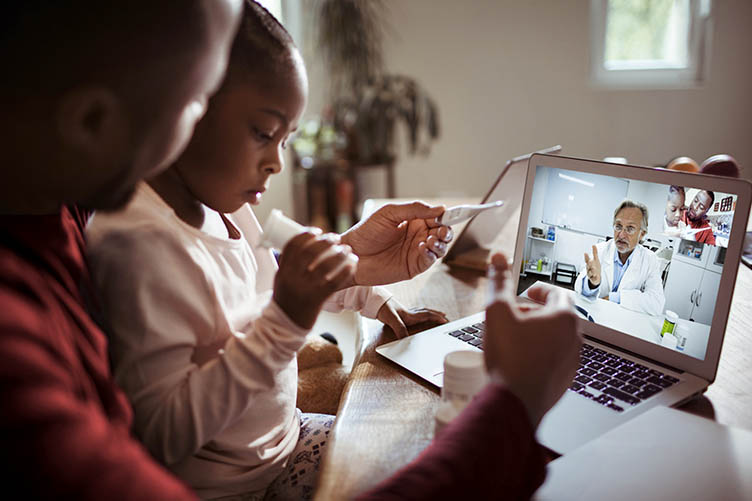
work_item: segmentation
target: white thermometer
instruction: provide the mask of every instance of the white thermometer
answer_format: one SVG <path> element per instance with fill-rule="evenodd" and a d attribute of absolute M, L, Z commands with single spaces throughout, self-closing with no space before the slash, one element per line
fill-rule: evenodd
<path fill-rule="evenodd" d="M 477 205 L 460 205 L 448 208 L 445 211 L 441 216 L 436 221 L 444 225 L 453 225 L 465 221 L 486 210 L 500 207 L 504 204 L 503 200 L 489 203 Z"/>

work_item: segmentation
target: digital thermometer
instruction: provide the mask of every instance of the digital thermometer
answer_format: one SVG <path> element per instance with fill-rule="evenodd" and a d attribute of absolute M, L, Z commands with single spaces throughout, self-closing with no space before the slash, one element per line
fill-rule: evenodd
<path fill-rule="evenodd" d="M 444 225 L 454 225 L 469 219 L 483 211 L 490 209 L 501 207 L 504 203 L 503 201 L 498 201 L 479 205 L 460 205 L 448 208 L 445 211 L 441 216 L 437 218 L 437 222 Z"/>

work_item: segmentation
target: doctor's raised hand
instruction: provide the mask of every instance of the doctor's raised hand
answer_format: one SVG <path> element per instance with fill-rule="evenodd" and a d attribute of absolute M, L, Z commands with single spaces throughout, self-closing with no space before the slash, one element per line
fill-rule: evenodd
<path fill-rule="evenodd" d="M 584 255 L 587 276 L 591 287 L 593 289 L 599 286 L 601 281 L 601 264 L 598 255 L 597 248 L 593 244 L 592 249 L 593 255 L 592 259 L 586 252 Z"/>
<path fill-rule="evenodd" d="M 356 285 L 382 285 L 409 279 L 428 269 L 435 261 L 446 253 L 447 245 L 454 237 L 450 227 L 436 222 L 436 218 L 444 212 L 445 206 L 431 206 L 418 201 L 408 203 L 385 205 L 365 220 L 357 224 L 341 235 L 341 243 L 350 246 L 359 259 L 355 280 Z"/>

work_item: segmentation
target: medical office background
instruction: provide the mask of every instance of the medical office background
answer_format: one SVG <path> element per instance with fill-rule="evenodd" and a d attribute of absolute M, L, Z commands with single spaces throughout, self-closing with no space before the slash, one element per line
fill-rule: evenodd
<path fill-rule="evenodd" d="M 655 253 L 659 260 L 666 302 L 664 309 L 674 311 L 681 319 L 690 320 L 710 326 L 725 259 L 725 248 L 729 233 L 720 230 L 719 220 L 732 221 L 736 196 L 716 192 L 716 199 L 706 216 L 715 229 L 716 245 L 703 244 L 690 240 L 665 235 L 663 222 L 668 191 L 668 185 L 568 171 L 541 166 L 537 169 L 526 233 L 521 284 L 523 290 L 537 279 L 573 289 L 573 277 L 565 271 L 572 266 L 577 274 L 584 269 L 584 252 L 592 257 L 592 246 L 613 237 L 612 223 L 614 210 L 624 198 L 645 204 L 648 208 L 648 229 L 641 243 Z M 687 186 L 687 205 L 691 202 L 697 190 Z M 541 237 L 536 237 L 533 228 L 539 229 Z M 721 201 L 727 198 L 727 209 Z"/>

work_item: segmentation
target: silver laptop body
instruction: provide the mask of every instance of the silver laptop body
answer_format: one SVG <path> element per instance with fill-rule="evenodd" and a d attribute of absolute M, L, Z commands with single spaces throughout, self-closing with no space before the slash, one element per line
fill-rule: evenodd
<path fill-rule="evenodd" d="M 571 291 L 581 317 L 578 325 L 585 339 L 581 368 L 571 387 L 542 421 L 537 434 L 541 443 L 562 455 L 655 406 L 677 406 L 705 391 L 715 378 L 752 198 L 752 184 L 743 180 L 548 155 L 535 154 L 529 160 L 518 220 L 511 219 L 501 232 L 514 243 L 514 270 L 524 270 L 517 283 L 521 296 L 536 278 L 557 283 L 556 265 L 573 264 L 580 273 L 584 265 L 583 252 L 590 254 L 591 245 L 607 239 L 614 210 L 624 197 L 609 202 L 622 194 L 644 199 L 651 217 L 647 235 L 653 244 L 660 242 L 660 256 L 669 257 L 670 264 L 663 268 L 665 306 L 681 310 L 680 321 L 691 339 L 683 350 L 661 345 L 660 333 L 664 316 L 616 309 L 624 307 L 602 299 L 592 300 Z M 376 348 L 378 353 L 441 388 L 444 355 L 459 349 L 482 350 L 484 311 Z M 667 197 L 659 198 L 672 185 L 685 187 L 687 205 L 696 189 L 711 190 L 717 195 L 708 216 L 718 230 L 715 247 L 676 237 L 666 237 L 658 223 L 663 216 Z M 554 240 L 549 243 L 536 232 L 536 241 L 531 246 L 531 227 L 554 227 Z M 684 279 L 699 274 L 706 287 L 703 295 Z M 549 253 L 547 267 L 538 268 L 534 253 Z M 689 314 L 681 296 L 685 291 L 692 303 Z M 701 314 L 714 294 L 715 306 Z M 618 378 L 626 379 L 621 387 L 614 387 Z M 596 202 L 609 207 L 592 207 Z"/>

